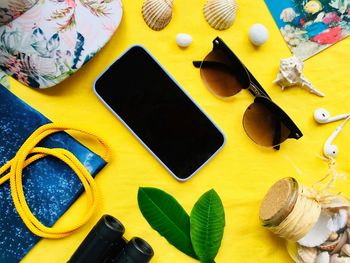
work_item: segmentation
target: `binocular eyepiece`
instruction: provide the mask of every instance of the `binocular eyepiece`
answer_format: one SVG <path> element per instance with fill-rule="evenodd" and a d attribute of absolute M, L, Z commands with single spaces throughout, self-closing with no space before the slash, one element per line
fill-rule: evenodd
<path fill-rule="evenodd" d="M 150 261 L 154 254 L 152 247 L 144 240 L 138 237 L 134 237 L 128 242 L 123 236 L 125 229 L 122 223 L 111 215 L 103 215 L 101 218 L 89 233 L 67 263 L 146 263 Z"/>

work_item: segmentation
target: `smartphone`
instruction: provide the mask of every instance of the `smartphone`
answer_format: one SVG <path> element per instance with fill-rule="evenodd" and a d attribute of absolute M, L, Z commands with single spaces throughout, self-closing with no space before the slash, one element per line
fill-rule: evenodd
<path fill-rule="evenodd" d="M 184 181 L 189 179 L 215 155 L 223 146 L 225 142 L 225 135 L 189 96 L 145 47 L 138 45 L 134 45 L 129 48 L 106 69 L 94 82 L 94 91 L 97 96 L 107 107 L 178 181 Z"/>

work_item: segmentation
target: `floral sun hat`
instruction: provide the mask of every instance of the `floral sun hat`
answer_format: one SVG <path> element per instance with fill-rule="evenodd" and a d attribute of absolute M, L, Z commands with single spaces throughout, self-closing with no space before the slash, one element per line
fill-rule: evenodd
<path fill-rule="evenodd" d="M 123 13 L 121 0 L 0 0 L 0 69 L 9 75 L 28 86 L 38 88 L 47 88 L 55 85 L 67 78 L 93 57 L 108 41 L 119 26 Z"/>

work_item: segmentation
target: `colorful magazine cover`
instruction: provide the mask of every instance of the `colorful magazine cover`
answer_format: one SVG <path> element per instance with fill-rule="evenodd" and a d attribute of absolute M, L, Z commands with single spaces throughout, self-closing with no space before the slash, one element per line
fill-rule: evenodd
<path fill-rule="evenodd" d="M 310 58 L 310 57 L 350 35 L 350 0 L 264 0 L 292 53 L 303 60 Z"/>

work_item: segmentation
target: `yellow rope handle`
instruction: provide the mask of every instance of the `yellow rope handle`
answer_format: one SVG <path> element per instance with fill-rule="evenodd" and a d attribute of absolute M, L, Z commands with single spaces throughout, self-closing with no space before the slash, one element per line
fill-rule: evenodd
<path fill-rule="evenodd" d="M 16 154 L 14 158 L 9 161 L 0 168 L 0 176 L 3 175 L 0 179 L 0 185 L 9 180 L 10 182 L 11 195 L 16 209 L 20 217 L 31 232 L 38 236 L 48 238 L 61 238 L 69 235 L 86 223 L 97 209 L 99 196 L 97 187 L 93 178 L 89 172 L 71 152 L 62 148 L 53 148 L 35 147 L 39 142 L 46 137 L 51 134 L 58 132 L 69 130 L 77 131 L 93 137 L 105 148 L 105 154 L 102 158 L 108 161 L 110 157 L 110 151 L 108 146 L 102 139 L 90 132 L 77 128 L 72 128 L 66 125 L 54 123 L 49 123 L 40 127 L 32 133 L 22 145 Z M 22 172 L 24 168 L 35 161 L 49 155 L 58 158 L 64 162 L 74 171 L 81 181 L 85 190 L 87 197 L 87 210 L 83 218 L 78 222 L 70 226 L 60 227 L 48 227 L 42 224 L 32 213 L 25 199 L 22 180 Z M 8 170 L 10 171 L 6 174 L 3 174 Z"/>

